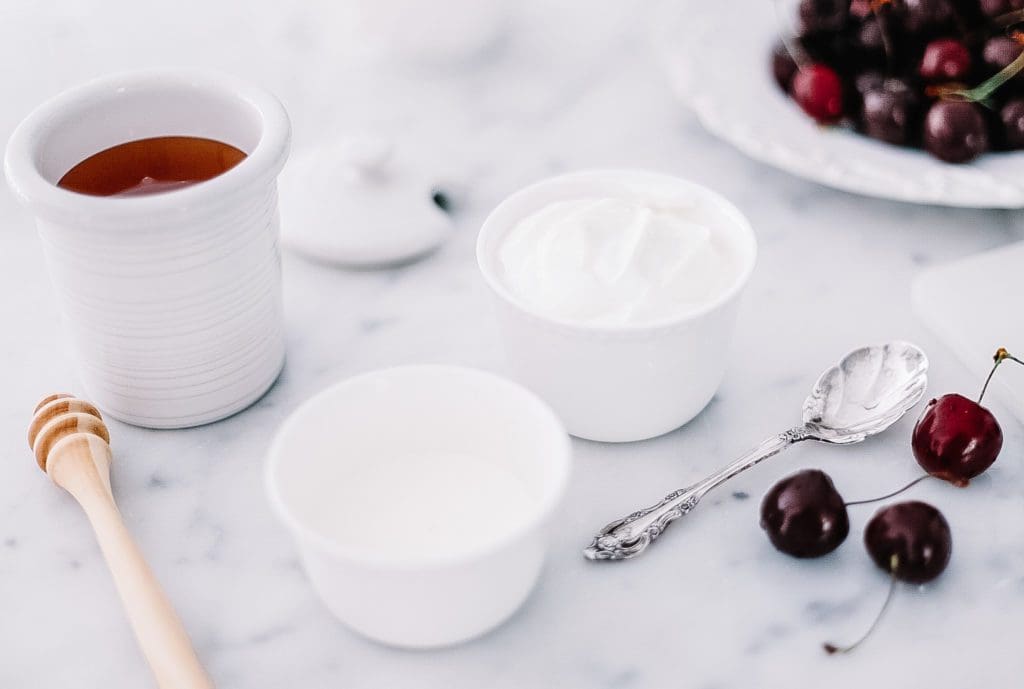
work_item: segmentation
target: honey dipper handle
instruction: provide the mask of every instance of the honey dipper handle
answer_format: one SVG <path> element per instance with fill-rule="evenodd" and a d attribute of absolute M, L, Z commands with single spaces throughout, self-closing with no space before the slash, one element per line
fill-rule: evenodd
<path fill-rule="evenodd" d="M 98 498 L 87 505 L 83 504 L 118 590 L 136 637 L 161 689 L 213 689 L 214 685 L 199 662 L 186 631 L 163 590 L 123 522 L 113 500 Z"/>
<path fill-rule="evenodd" d="M 92 526 L 139 644 L 161 689 L 213 689 L 213 683 L 201 665 L 183 625 L 134 540 L 124 524 L 109 488 L 109 448 L 105 443 L 92 441 L 91 458 L 62 456 L 58 464 L 49 469 L 52 479 L 70 492 L 82 506 Z"/>

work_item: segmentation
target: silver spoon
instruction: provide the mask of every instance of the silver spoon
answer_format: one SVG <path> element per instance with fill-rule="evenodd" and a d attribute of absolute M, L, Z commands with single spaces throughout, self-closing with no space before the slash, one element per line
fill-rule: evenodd
<path fill-rule="evenodd" d="M 803 406 L 803 424 L 768 439 L 734 462 L 695 484 L 672 492 L 655 505 L 635 512 L 604 527 L 583 552 L 585 557 L 592 560 L 624 560 L 640 555 L 675 520 L 691 511 L 706 493 L 739 473 L 801 441 L 812 440 L 841 445 L 857 443 L 890 427 L 922 398 L 927 384 L 928 359 L 919 348 L 909 343 L 896 341 L 882 345 L 862 348 L 853 351 L 821 375 Z"/>

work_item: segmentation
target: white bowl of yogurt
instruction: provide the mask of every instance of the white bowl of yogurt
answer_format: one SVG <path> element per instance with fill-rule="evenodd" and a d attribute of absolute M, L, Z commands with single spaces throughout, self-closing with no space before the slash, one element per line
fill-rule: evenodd
<path fill-rule="evenodd" d="M 627 170 L 598 170 L 573 173 L 538 182 L 509 196 L 485 220 L 476 245 L 479 267 L 493 294 L 506 352 L 515 377 L 550 403 L 573 436 L 600 441 L 634 441 L 661 435 L 688 422 L 710 402 L 724 376 L 739 300 L 756 263 L 756 238 L 745 216 L 722 196 L 700 185 L 665 174 Z"/>
<path fill-rule="evenodd" d="M 271 504 L 294 536 L 307 574 L 323 602 L 346 625 L 372 640 L 404 648 L 429 648 L 457 643 L 485 633 L 512 615 L 525 600 L 538 579 L 545 554 L 549 517 L 562 498 L 570 471 L 570 437 L 550 407 L 524 387 L 488 372 L 454 366 L 418 365 L 381 369 L 340 382 L 303 404 L 281 427 L 270 449 L 265 479 Z"/>

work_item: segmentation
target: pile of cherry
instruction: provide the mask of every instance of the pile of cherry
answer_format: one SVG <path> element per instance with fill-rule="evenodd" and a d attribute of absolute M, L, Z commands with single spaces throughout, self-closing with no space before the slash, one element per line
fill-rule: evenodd
<path fill-rule="evenodd" d="M 1024 74 L 1019 74 L 1024 65 L 1024 0 L 800 0 L 797 37 L 779 42 L 773 53 L 772 66 L 777 84 L 794 98 L 806 114 L 823 124 L 847 123 L 868 136 L 897 146 L 922 147 L 941 160 L 954 163 L 968 162 L 986 151 L 1024 149 Z"/>
<path fill-rule="evenodd" d="M 849 531 L 848 506 L 888 499 L 930 476 L 964 487 L 975 477 L 987 470 L 998 457 L 1003 441 L 1001 428 L 994 416 L 981 402 L 995 371 L 1005 359 L 1024 363 L 1001 348 L 995 354 L 993 367 L 986 380 L 977 402 L 955 393 L 930 400 L 912 432 L 912 450 L 917 461 L 927 473 L 901 489 L 880 498 L 846 503 L 827 474 L 815 469 L 806 469 L 781 480 L 768 491 L 761 505 L 761 525 L 778 551 L 800 558 L 820 557 L 836 549 L 847 537 Z M 864 532 L 864 544 L 873 561 L 890 575 L 889 594 L 873 624 L 859 640 L 845 648 L 826 643 L 824 649 L 830 653 L 850 651 L 866 639 L 877 624 L 888 605 L 898 581 L 920 584 L 933 580 L 945 570 L 952 552 L 952 538 L 949 524 L 938 509 L 921 501 L 906 501 L 882 507 L 869 521 Z"/>

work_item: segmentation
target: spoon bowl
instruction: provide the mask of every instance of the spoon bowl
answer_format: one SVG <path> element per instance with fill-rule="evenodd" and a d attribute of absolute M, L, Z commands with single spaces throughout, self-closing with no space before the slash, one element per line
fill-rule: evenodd
<path fill-rule="evenodd" d="M 886 344 L 859 348 L 851 352 L 821 375 L 803 405 L 803 421 L 812 439 L 833 444 L 849 444 L 858 442 L 884 431 L 900 418 L 921 399 L 927 386 L 928 361 L 924 352 L 908 342 L 895 341 Z"/>

